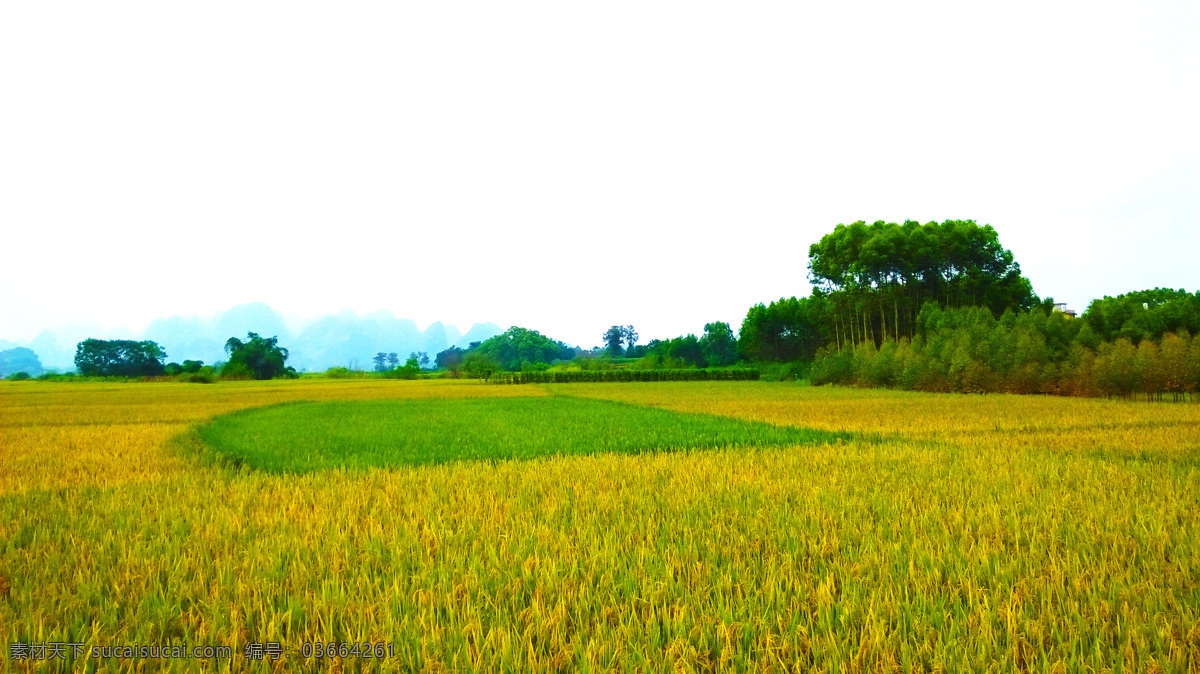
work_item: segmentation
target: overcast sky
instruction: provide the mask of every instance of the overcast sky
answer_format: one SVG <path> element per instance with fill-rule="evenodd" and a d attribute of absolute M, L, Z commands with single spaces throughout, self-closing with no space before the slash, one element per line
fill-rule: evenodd
<path fill-rule="evenodd" d="M 158 315 L 206 315 L 247 301 L 263 301 L 293 317 L 383 309 L 414 320 L 527 326 L 572 343 L 595 345 L 607 325 L 632 323 L 646 340 L 701 331 L 705 322 L 724 319 L 737 329 L 751 304 L 807 292 L 807 248 L 840 222 L 969 219 L 994 226 L 1038 291 L 1082 309 L 1091 298 L 1155 286 L 1200 287 L 1200 2 L 821 3 L 603 2 L 264 3 L 242 2 L 9 2 L 0 4 L 0 338 L 28 340 L 45 328 L 76 321 L 139 330 Z"/>

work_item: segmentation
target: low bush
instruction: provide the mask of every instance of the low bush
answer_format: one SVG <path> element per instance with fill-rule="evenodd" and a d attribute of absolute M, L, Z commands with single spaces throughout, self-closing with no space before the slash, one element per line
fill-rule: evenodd
<path fill-rule="evenodd" d="M 419 366 L 408 364 L 410 365 L 401 366 L 387 371 L 381 374 L 384 378 L 410 380 L 417 379 L 422 370 Z"/>
<path fill-rule="evenodd" d="M 357 372 L 345 367 L 329 367 L 323 374 L 324 377 L 334 379 L 340 379 L 357 378 L 362 376 L 362 373 Z"/>
<path fill-rule="evenodd" d="M 765 381 L 799 381 L 810 377 L 812 366 L 811 362 L 796 361 L 776 363 L 768 362 L 758 364 L 761 374 L 761 379 Z"/>
<path fill-rule="evenodd" d="M 180 376 L 180 380 L 192 383 L 213 383 L 219 378 L 213 367 L 209 366 L 202 366 L 193 372 L 189 373 L 185 370 Z"/>
<path fill-rule="evenodd" d="M 624 369 L 568 371 L 522 372 L 498 372 L 491 375 L 486 381 L 496 384 L 580 383 L 607 382 L 697 381 L 734 381 L 757 380 L 761 377 L 758 369 L 744 368 L 712 369 L 669 369 L 647 370 L 626 368 Z"/>

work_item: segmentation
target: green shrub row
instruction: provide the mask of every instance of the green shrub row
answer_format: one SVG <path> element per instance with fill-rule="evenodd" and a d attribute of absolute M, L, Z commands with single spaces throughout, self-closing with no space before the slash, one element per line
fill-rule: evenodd
<path fill-rule="evenodd" d="M 666 369 L 648 370 L 626 369 L 570 371 L 516 372 L 495 372 L 486 381 L 496 384 L 568 383 L 615 382 L 692 381 L 733 381 L 758 380 L 760 376 L 759 370 L 747 368 L 732 368 L 728 369 Z"/>
<path fill-rule="evenodd" d="M 869 342 L 837 351 L 822 349 L 812 367 L 812 384 L 828 383 L 867 387 L 882 387 L 935 392 L 1045 394 L 1134 398 L 1144 395 L 1147 400 L 1162 400 L 1167 393 L 1175 400 L 1197 399 L 1200 389 L 1200 337 L 1193 338 L 1185 331 L 1164 334 L 1159 343 L 1146 337 L 1136 346 L 1123 336 L 1114 342 L 1100 342 L 1094 350 L 1077 340 L 1071 342 L 1064 353 L 1057 354 L 1042 334 L 1032 331 L 996 329 L 983 330 L 968 326 L 931 332 L 928 338 L 885 342 L 879 349 Z"/>

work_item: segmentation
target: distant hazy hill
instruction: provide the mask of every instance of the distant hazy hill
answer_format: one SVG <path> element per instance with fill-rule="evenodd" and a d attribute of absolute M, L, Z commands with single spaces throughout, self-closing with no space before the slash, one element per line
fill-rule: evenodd
<path fill-rule="evenodd" d="M 395 353 L 403 360 L 412 352 L 426 351 L 431 359 L 439 352 L 453 345 L 459 345 L 464 338 L 456 327 L 435 322 L 423 331 L 410 319 L 398 319 L 387 311 L 375 312 L 360 317 L 345 309 L 337 315 L 324 317 L 306 326 L 295 339 L 289 360 L 299 370 L 322 370 L 335 365 L 370 370 L 372 356 L 378 352 Z M 493 336 L 503 331 L 493 323 L 473 325 L 467 334 Z"/>
<path fill-rule="evenodd" d="M 279 313 L 264 303 L 250 303 L 236 306 L 208 318 L 172 316 L 154 320 L 141 335 L 101 331 L 96 325 L 74 324 L 43 332 L 27 345 L 0 340 L 4 349 L 26 346 L 36 353 L 45 367 L 66 370 L 73 369 L 76 343 L 88 338 L 151 339 L 163 347 L 170 361 L 179 362 L 190 359 L 213 363 L 225 359 L 224 344 L 231 337 L 244 338 L 247 332 L 279 337 L 279 344 L 290 351 L 289 364 L 300 370 L 323 370 L 333 366 L 350 366 L 370 370 L 372 358 L 376 352 L 397 353 L 403 361 L 411 351 L 426 351 L 431 359 L 439 352 L 453 345 L 465 347 L 471 341 L 481 341 L 501 333 L 502 329 L 494 323 L 476 323 L 464 335 L 456 326 L 435 322 L 422 331 L 411 319 L 399 319 L 386 310 L 360 316 L 348 310 L 310 322 L 294 335 Z"/>
<path fill-rule="evenodd" d="M 477 323 L 470 328 L 467 333 L 455 342 L 453 345 L 465 348 L 474 342 L 481 342 L 501 333 L 504 331 L 497 325 L 489 322 L 481 324 Z"/>
<path fill-rule="evenodd" d="M 145 330 L 144 338 L 157 342 L 166 352 L 170 361 L 179 362 L 186 359 L 201 360 L 207 363 L 212 363 L 225 358 L 223 347 L 224 343 L 204 320 L 197 317 L 187 317 L 173 316 L 154 320 Z M 244 337 L 246 333 L 241 333 L 237 336 Z"/>
<path fill-rule="evenodd" d="M 0 378 L 5 378 L 17 372 L 24 372 L 32 377 L 42 374 L 43 369 L 38 357 L 32 350 L 24 347 L 0 350 Z"/>
<path fill-rule="evenodd" d="M 25 345 L 36 353 L 46 369 L 68 371 L 74 369 L 74 359 L 77 343 L 89 338 L 108 339 L 132 339 L 136 336 L 128 330 L 104 331 L 94 324 L 74 323 L 57 327 L 53 330 L 46 330 L 37 335 L 32 341 Z"/>

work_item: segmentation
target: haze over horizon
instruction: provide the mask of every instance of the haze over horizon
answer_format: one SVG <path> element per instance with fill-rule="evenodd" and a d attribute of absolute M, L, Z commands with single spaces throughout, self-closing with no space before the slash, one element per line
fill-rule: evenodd
<path fill-rule="evenodd" d="M 738 328 L 750 305 L 807 292 L 807 248 L 840 222 L 967 219 L 994 226 L 1037 291 L 1082 311 L 1091 299 L 1155 286 L 1200 289 L 1200 43 L 1200 5 L 1186 2 L 967 5 L 936 2 L 808 6 L 779 2 L 736 8 L 680 2 L 569 6 L 546 2 L 437 6 L 365 4 L 355 8 L 215 2 L 198 9 L 145 2 L 107 3 L 7 3 L 0 8 L 0 84 L 9 103 L 0 108 L 0 220 L 5 253 L 0 264 L 0 339 L 26 343 L 47 328 L 81 322 L 137 334 L 160 316 L 211 316 L 237 305 L 261 301 L 295 324 L 349 308 L 360 317 L 380 309 L 419 323 L 522 325 L 571 344 L 594 346 L 609 324 L 634 324 L 644 341 L 702 332 L 704 323 L 721 319 Z"/>
<path fill-rule="evenodd" d="M 235 306 L 209 316 L 165 316 L 157 318 L 140 331 L 106 330 L 95 324 L 73 323 L 45 330 L 30 340 L 11 340 L 0 337 L 0 351 L 17 346 L 29 348 L 38 356 L 43 367 L 61 370 L 73 370 L 75 346 L 87 338 L 153 340 L 165 349 L 169 361 L 200 360 L 210 364 L 225 360 L 224 343 L 231 337 L 244 338 L 248 332 L 279 338 L 279 344 L 290 351 L 288 363 L 301 371 L 316 371 L 335 366 L 369 369 L 371 357 L 378 352 L 397 353 L 403 358 L 412 352 L 426 352 L 431 359 L 439 352 L 452 346 L 467 347 L 471 342 L 484 340 L 501 332 L 503 328 L 493 323 L 474 323 L 463 331 L 453 324 L 434 322 L 424 327 L 385 311 L 374 312 L 360 316 L 349 310 L 319 317 L 300 324 L 289 324 L 283 316 L 264 303 L 254 302 Z"/>
<path fill-rule="evenodd" d="M 174 312 L 157 316 L 135 328 L 124 325 L 111 325 L 96 321 L 69 321 L 45 326 L 30 333 L 15 335 L 0 334 L 0 340 L 17 343 L 27 343 L 45 331 L 82 330 L 94 332 L 96 338 L 121 339 L 141 338 L 154 323 L 167 319 L 178 318 L 189 320 L 195 319 L 209 321 L 219 318 L 222 314 L 239 307 L 261 305 L 269 308 L 279 315 L 289 334 L 295 334 L 326 318 L 350 316 L 358 320 L 379 314 L 387 314 L 399 320 L 411 321 L 421 332 L 436 324 L 458 327 L 456 323 L 436 320 L 422 323 L 385 309 L 361 313 L 347 307 L 334 311 L 311 316 L 304 316 L 293 312 L 287 313 L 277 310 L 268 303 L 253 300 L 229 306 L 209 314 L 187 314 Z M 475 321 L 466 325 L 495 323 L 491 321 Z"/>

